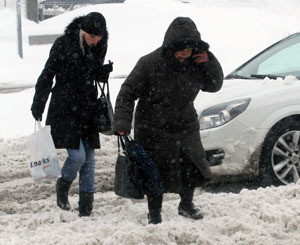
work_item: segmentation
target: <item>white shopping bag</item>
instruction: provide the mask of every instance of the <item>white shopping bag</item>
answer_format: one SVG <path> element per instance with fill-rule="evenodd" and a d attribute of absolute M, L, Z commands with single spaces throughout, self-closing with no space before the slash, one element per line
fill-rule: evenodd
<path fill-rule="evenodd" d="M 48 179 L 55 178 L 61 176 L 61 169 L 59 163 L 59 161 L 50 131 L 50 126 L 42 127 L 40 120 L 35 123 L 39 126 L 37 131 L 35 125 L 35 132 L 27 138 L 27 146 L 30 153 L 30 160 L 29 164 L 31 172 L 32 177 L 35 181 L 47 178 Z"/>

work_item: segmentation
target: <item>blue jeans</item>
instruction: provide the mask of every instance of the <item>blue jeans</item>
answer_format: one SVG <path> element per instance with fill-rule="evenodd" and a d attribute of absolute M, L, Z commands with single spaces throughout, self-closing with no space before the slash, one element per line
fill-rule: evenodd
<path fill-rule="evenodd" d="M 87 143 L 87 142 L 80 140 L 80 145 L 79 149 L 67 149 L 68 156 L 63 166 L 61 171 L 63 179 L 70 182 L 74 181 L 76 177 L 79 171 L 79 192 L 94 192 L 94 190 L 95 160 L 94 149 L 91 149 Z"/>

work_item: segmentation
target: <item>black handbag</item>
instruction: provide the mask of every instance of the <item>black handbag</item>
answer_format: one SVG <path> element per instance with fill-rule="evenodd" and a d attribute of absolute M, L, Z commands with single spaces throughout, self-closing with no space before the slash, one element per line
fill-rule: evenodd
<path fill-rule="evenodd" d="M 96 107 L 95 111 L 94 124 L 97 131 L 98 132 L 107 135 L 113 135 L 113 129 L 114 117 L 113 108 L 110 99 L 109 90 L 109 86 L 108 81 L 101 86 L 100 82 L 97 81 L 96 84 L 97 88 L 99 88 L 101 92 L 100 96 L 99 97 L 96 102 Z M 106 94 L 105 91 L 105 85 L 107 85 L 106 88 Z"/>
<path fill-rule="evenodd" d="M 125 149 L 125 145 L 122 136 L 118 136 L 118 155 L 116 164 L 115 169 L 115 179 L 114 186 L 115 194 L 122 197 L 126 198 L 137 199 L 144 199 L 143 182 L 143 178 L 139 166 L 134 162 L 129 159 L 128 153 Z M 120 144 L 121 146 L 122 152 L 120 152 Z"/>

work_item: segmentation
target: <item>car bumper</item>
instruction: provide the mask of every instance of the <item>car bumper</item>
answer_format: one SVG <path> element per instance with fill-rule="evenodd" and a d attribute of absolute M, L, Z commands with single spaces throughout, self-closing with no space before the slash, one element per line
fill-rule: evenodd
<path fill-rule="evenodd" d="M 243 176 L 256 175 L 257 176 L 262 143 L 257 143 L 256 140 L 257 136 L 260 132 L 260 130 L 251 128 L 237 118 L 222 126 L 215 128 L 200 131 L 201 139 L 211 165 L 211 168 L 213 179 L 234 178 L 243 178 Z"/>

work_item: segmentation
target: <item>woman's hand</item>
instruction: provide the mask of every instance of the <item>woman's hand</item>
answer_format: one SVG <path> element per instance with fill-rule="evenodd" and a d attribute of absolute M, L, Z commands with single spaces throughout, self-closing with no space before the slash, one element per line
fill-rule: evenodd
<path fill-rule="evenodd" d="M 118 131 L 118 134 L 121 136 L 125 135 L 129 135 L 131 133 L 126 132 L 126 133 L 123 131 Z"/>
<path fill-rule="evenodd" d="M 208 62 L 209 60 L 208 54 L 207 51 L 202 51 L 204 52 L 197 53 L 192 55 L 192 57 L 194 61 L 196 64 Z"/>

